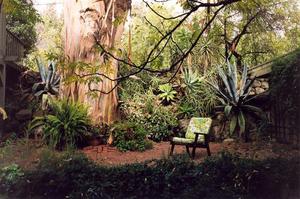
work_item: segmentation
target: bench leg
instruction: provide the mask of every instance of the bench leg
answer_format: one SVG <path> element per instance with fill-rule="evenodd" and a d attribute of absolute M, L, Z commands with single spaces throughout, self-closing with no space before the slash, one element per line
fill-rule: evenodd
<path fill-rule="evenodd" d="M 212 156 L 211 155 L 210 149 L 208 144 L 207 146 L 206 149 L 207 147 L 207 152 L 208 156 Z"/>
<path fill-rule="evenodd" d="M 193 147 L 192 154 L 192 159 L 196 158 L 195 157 L 195 155 L 196 147 Z"/>
<path fill-rule="evenodd" d="M 189 156 L 190 157 L 191 157 L 189 149 L 189 148 L 186 144 L 186 150 Z"/>
<path fill-rule="evenodd" d="M 174 147 L 175 149 L 175 144 L 173 144 L 171 145 L 170 156 L 173 155 Z"/>

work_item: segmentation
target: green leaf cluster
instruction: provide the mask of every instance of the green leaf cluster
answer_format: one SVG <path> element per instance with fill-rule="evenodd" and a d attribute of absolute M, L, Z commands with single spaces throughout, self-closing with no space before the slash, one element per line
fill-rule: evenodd
<path fill-rule="evenodd" d="M 56 149 L 73 148 L 78 146 L 89 133 L 88 130 L 91 124 L 91 120 L 88 116 L 88 111 L 86 107 L 82 104 L 65 100 L 61 100 L 59 101 L 53 101 L 50 105 L 51 113 L 44 116 L 35 118 L 29 125 L 29 132 L 34 132 L 32 131 L 39 127 L 42 127 L 43 133 L 43 140 L 52 147 Z"/>

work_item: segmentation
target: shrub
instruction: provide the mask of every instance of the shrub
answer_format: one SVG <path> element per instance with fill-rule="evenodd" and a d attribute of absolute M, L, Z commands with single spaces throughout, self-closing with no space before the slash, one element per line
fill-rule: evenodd
<path fill-rule="evenodd" d="M 189 112 L 190 116 L 194 116 L 199 117 L 199 116 L 204 117 L 208 116 L 212 113 L 212 109 L 217 105 L 217 96 L 213 89 L 205 84 L 203 80 L 208 79 L 214 79 L 213 77 L 215 76 L 214 71 L 216 69 L 211 69 L 208 74 L 202 76 L 200 75 L 195 71 L 190 70 L 186 69 L 184 72 L 182 79 L 181 87 L 183 91 L 183 96 L 181 100 L 181 104 L 184 104 L 186 108 L 187 106 L 193 107 L 193 111 Z M 181 116 L 181 110 L 178 115 Z"/>
<path fill-rule="evenodd" d="M 145 130 L 142 126 L 139 126 L 131 122 L 126 121 L 124 122 L 115 124 L 114 127 L 114 143 L 119 150 L 124 151 L 130 150 L 133 151 L 144 151 L 144 150 L 152 148 L 152 143 L 146 139 L 147 132 Z"/>
<path fill-rule="evenodd" d="M 43 138 L 45 142 L 54 148 L 58 149 L 62 149 L 66 147 L 71 148 L 78 146 L 87 134 L 87 130 L 91 123 L 88 115 L 87 108 L 81 104 L 73 102 L 69 102 L 66 100 L 59 101 L 53 101 L 50 106 L 51 114 L 47 114 L 46 116 L 36 118 L 31 122 L 30 127 L 30 131 L 42 125 L 43 131 Z"/>
<path fill-rule="evenodd" d="M 299 132 L 300 130 L 299 124 L 300 120 L 299 114 L 300 110 L 300 77 L 299 79 L 300 73 L 300 48 L 290 53 L 286 56 L 277 59 L 272 63 L 271 84 L 270 90 L 271 96 L 271 103 L 277 105 L 275 104 L 280 104 L 280 109 L 281 118 L 286 118 L 289 122 L 289 126 L 295 127 L 295 132 Z"/>
<path fill-rule="evenodd" d="M 173 106 L 164 106 L 160 104 L 159 96 L 155 96 L 150 90 L 145 94 L 138 94 L 134 96 L 129 100 L 125 102 L 122 106 L 123 111 L 125 114 L 126 119 L 135 124 L 144 127 L 148 134 L 150 138 L 155 141 L 167 140 L 172 133 L 172 129 L 177 126 L 178 126 L 178 122 L 175 114 L 176 110 Z"/>
<path fill-rule="evenodd" d="M 23 176 L 15 183 L 10 185 L 6 191 L 1 185 L 0 192 L 4 193 L 9 192 L 11 197 L 16 196 L 24 198 L 116 198 L 248 198 L 279 199 L 282 195 L 286 196 L 291 193 L 300 194 L 298 188 L 300 184 L 299 159 L 290 160 L 282 159 L 273 159 L 258 161 L 240 158 L 234 155 L 224 153 L 217 156 L 208 158 L 202 163 L 198 165 L 189 160 L 186 156 L 175 156 L 170 159 L 165 159 L 136 164 L 113 167 L 109 167 L 97 166 L 81 155 L 71 156 L 70 155 L 49 160 L 42 160 L 36 170 L 25 171 Z"/>

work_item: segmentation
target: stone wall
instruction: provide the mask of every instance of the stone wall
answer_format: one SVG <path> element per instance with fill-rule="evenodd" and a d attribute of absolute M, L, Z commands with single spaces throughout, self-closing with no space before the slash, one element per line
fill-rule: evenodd
<path fill-rule="evenodd" d="M 254 81 L 252 88 L 250 92 L 250 95 L 257 95 L 265 92 L 269 90 L 269 79 L 267 78 L 256 78 Z"/>

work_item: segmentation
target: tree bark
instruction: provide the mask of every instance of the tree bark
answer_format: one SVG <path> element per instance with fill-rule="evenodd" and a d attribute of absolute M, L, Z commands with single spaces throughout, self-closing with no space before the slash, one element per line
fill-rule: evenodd
<path fill-rule="evenodd" d="M 104 46 L 108 48 L 117 48 L 118 43 L 121 39 L 128 11 L 131 5 L 131 0 L 103 0 L 99 1 L 91 0 L 69 0 L 64 2 L 65 36 L 65 55 L 69 63 L 76 62 L 82 62 L 95 65 L 100 66 L 97 72 L 102 73 L 113 79 L 117 78 L 118 70 L 118 61 L 110 59 L 104 63 L 104 56 L 94 48 L 98 41 Z M 75 82 L 70 84 L 64 84 L 62 87 L 63 96 L 71 100 L 78 101 L 89 106 L 89 113 L 94 123 L 99 124 L 110 124 L 117 119 L 117 109 L 118 103 L 117 88 L 108 94 L 99 93 L 96 98 L 88 95 L 89 91 L 88 83 Z M 109 92 L 117 83 L 101 76 L 102 82 L 91 84 L 92 89 L 96 89 L 105 92 Z M 63 72 L 64 78 L 75 73 L 84 74 L 84 71 L 73 71 L 70 69 Z"/>

